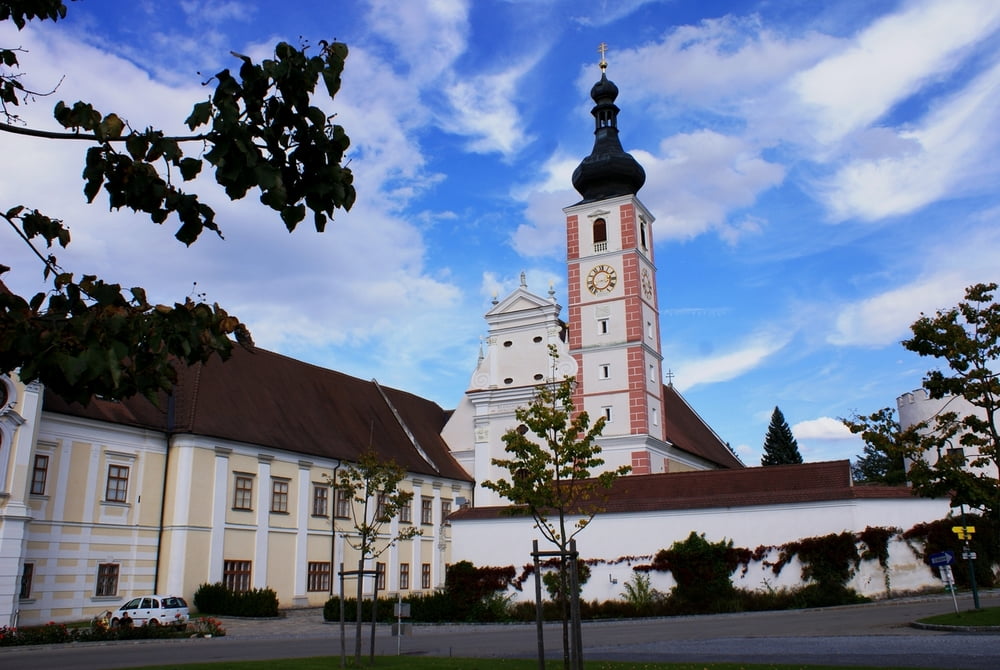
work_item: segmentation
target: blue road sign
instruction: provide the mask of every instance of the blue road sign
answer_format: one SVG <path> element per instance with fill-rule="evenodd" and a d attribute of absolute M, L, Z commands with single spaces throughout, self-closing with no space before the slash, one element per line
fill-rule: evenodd
<path fill-rule="evenodd" d="M 932 554 L 929 558 L 932 566 L 952 565 L 955 560 L 955 556 L 953 552 L 948 550 Z"/>

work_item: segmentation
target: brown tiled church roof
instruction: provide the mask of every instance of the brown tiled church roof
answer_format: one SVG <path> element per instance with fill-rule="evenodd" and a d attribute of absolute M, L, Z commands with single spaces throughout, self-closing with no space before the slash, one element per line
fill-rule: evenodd
<path fill-rule="evenodd" d="M 355 461 L 369 445 L 410 472 L 471 482 L 471 478 L 455 460 L 440 435 L 449 413 L 433 402 L 402 391 L 381 386 L 375 381 L 366 381 L 257 348 L 251 351 L 235 346 L 232 357 L 225 363 L 215 357 L 208 362 L 181 369 L 171 412 L 165 397 L 159 408 L 140 396 L 117 403 L 94 398 L 87 407 L 67 403 L 46 391 L 44 410 L 177 434 L 189 434 L 268 447 L 309 456 Z"/>
<path fill-rule="evenodd" d="M 697 456 L 723 468 L 744 468 L 743 464 L 733 453 L 725 443 L 690 406 L 672 385 L 665 385 L 663 389 L 664 407 L 664 426 L 667 440 L 677 448 Z"/>
<path fill-rule="evenodd" d="M 897 499 L 913 497 L 912 489 L 904 486 L 853 485 L 848 460 L 804 464 L 627 476 L 617 479 L 608 493 L 607 501 L 601 504 L 602 513 L 626 513 L 792 504 L 855 499 Z M 455 512 L 451 518 L 456 520 L 497 518 L 506 515 L 506 506 L 465 508 Z"/>

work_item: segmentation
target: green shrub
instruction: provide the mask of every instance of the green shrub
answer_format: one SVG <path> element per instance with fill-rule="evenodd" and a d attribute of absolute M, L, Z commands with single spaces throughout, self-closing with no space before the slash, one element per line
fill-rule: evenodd
<path fill-rule="evenodd" d="M 252 617 L 277 617 L 279 613 L 279 602 L 275 591 L 269 588 L 258 589 L 236 592 L 229 589 L 221 583 L 201 585 L 195 593 L 193 600 L 198 613 L 207 614 Z"/>
<path fill-rule="evenodd" d="M 664 599 L 664 595 L 651 586 L 651 578 L 647 573 L 639 572 L 634 572 L 632 578 L 624 584 L 624 591 L 622 595 L 627 602 L 639 616 L 648 616 L 647 612 L 652 612 L 657 604 L 661 603 Z"/>
<path fill-rule="evenodd" d="M 975 569 L 975 578 L 978 587 L 995 587 L 997 583 L 994 567 L 1000 560 L 1000 548 L 991 540 L 996 537 L 996 527 L 987 516 L 968 514 L 963 525 L 961 518 L 951 517 L 924 524 L 918 524 L 903 534 L 903 538 L 913 546 L 920 543 L 920 548 L 914 547 L 925 563 L 930 566 L 930 555 L 946 550 L 954 551 L 957 559 L 961 554 L 962 543 L 951 530 L 953 526 L 962 525 L 974 526 L 976 530 L 969 544 L 972 551 L 976 552 Z M 971 587 L 968 566 L 953 566 L 953 574 L 957 586 L 961 588 Z"/>
<path fill-rule="evenodd" d="M 669 550 L 662 550 L 654 557 L 653 568 L 671 572 L 677 585 L 669 593 L 674 606 L 687 610 L 691 613 L 720 612 L 732 611 L 734 605 L 735 589 L 732 583 L 732 574 L 738 564 L 738 552 L 734 549 L 732 541 L 707 542 L 704 535 L 692 532 L 685 541 L 674 543 Z"/>
<path fill-rule="evenodd" d="M 202 584 L 196 591 L 193 598 L 193 602 L 198 612 L 205 614 L 220 614 L 227 613 L 231 607 L 229 603 L 232 593 L 223 583 L 219 582 L 214 584 Z"/>

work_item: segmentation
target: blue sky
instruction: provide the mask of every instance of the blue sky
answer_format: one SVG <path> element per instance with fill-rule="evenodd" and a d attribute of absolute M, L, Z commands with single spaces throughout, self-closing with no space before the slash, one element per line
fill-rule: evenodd
<path fill-rule="evenodd" d="M 198 185 L 217 210 L 226 240 L 205 236 L 188 250 L 174 240 L 170 222 L 162 228 L 84 201 L 80 178 L 84 148 L 0 135 L 0 155 L 19 157 L 0 183 L 0 206 L 30 205 L 67 221 L 75 242 L 57 255 L 64 269 L 146 287 L 157 302 L 202 292 L 245 320 L 260 346 L 456 406 L 472 374 L 492 297 L 514 289 L 523 270 L 530 289 L 544 295 L 552 281 L 561 304 L 566 305 L 564 207 L 578 201 L 569 176 L 593 145 L 590 88 L 599 76 L 597 45 L 607 43 L 608 76 L 619 86 L 621 143 L 645 168 L 648 180 L 638 195 L 653 214 L 665 364 L 684 396 L 749 465 L 757 465 L 771 410 L 780 405 L 807 461 L 854 457 L 863 448 L 836 419 L 892 405 L 934 365 L 905 351 L 899 343 L 919 314 L 954 305 L 968 284 L 996 280 L 1000 245 L 1000 4 L 993 0 L 885 1 L 498 1 L 244 2 L 86 1 L 71 3 L 65 23 L 0 28 L 0 43 L 29 49 L 21 58 L 27 84 L 58 92 L 21 109 L 25 121 L 50 129 L 54 101 L 85 99 L 139 127 L 154 125 L 178 131 L 193 104 L 207 97 L 201 82 L 224 67 L 239 67 L 230 50 L 264 58 L 278 41 L 338 39 L 351 47 L 341 92 L 323 107 L 337 114 L 352 140 L 350 159 L 358 190 L 358 203 L 320 235 L 305 227 L 291 235 L 253 196 L 231 205 L 207 178 Z M 8 285 L 25 292 L 42 289 L 40 268 L 8 232 L 1 240 Z"/>

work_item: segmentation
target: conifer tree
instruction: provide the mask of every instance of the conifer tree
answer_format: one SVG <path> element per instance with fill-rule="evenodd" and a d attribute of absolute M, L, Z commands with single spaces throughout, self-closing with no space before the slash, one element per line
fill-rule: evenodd
<path fill-rule="evenodd" d="M 761 466 L 788 464 L 801 464 L 803 460 L 798 448 L 797 442 L 780 409 L 776 406 L 773 412 L 763 447 L 764 453 L 761 460 Z"/>

